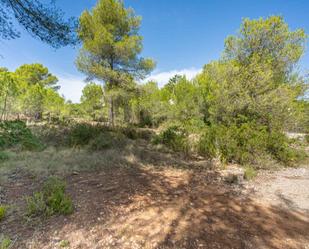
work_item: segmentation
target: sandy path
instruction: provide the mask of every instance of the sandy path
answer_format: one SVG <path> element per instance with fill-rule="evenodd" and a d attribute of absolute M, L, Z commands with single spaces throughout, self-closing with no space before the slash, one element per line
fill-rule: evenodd
<path fill-rule="evenodd" d="M 290 168 L 276 172 L 267 172 L 263 173 L 259 176 L 252 182 L 247 185 L 247 189 L 252 191 L 253 198 L 260 202 L 264 202 L 268 203 L 272 205 L 278 205 L 289 210 L 297 210 L 302 211 L 309 212 L 309 167 L 303 168 Z"/>

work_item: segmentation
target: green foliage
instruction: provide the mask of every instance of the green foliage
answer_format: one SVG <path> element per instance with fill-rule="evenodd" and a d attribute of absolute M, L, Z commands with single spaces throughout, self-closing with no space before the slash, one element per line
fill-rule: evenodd
<path fill-rule="evenodd" d="M 224 52 L 226 57 L 231 60 L 237 60 L 243 65 L 248 65 L 252 57 L 259 55 L 259 64 L 269 63 L 273 72 L 273 76 L 276 81 L 282 80 L 288 76 L 292 68 L 298 61 L 304 52 L 307 35 L 305 33 L 303 29 L 299 29 L 292 32 L 281 16 L 271 16 L 265 19 L 261 18 L 253 20 L 246 18 L 243 21 L 239 33 L 235 36 L 228 37 L 225 42 L 225 50 Z"/>
<path fill-rule="evenodd" d="M 304 159 L 304 153 L 292 148 L 291 147 L 288 140 L 282 132 L 275 132 L 268 133 L 265 126 L 256 125 L 255 123 L 244 123 L 239 126 L 235 125 L 225 126 L 222 125 L 210 126 L 204 129 L 199 141 L 199 153 L 210 158 L 215 157 L 220 157 L 222 161 L 235 162 L 242 164 L 250 163 L 253 164 L 258 163 L 259 157 L 263 157 L 264 155 L 269 154 L 275 159 L 285 164 L 292 164 L 300 160 Z"/>
<path fill-rule="evenodd" d="M 161 143 L 174 150 L 175 151 L 181 151 L 187 153 L 189 152 L 189 145 L 187 137 L 187 132 L 182 128 L 178 126 L 171 126 L 164 130 L 158 135 L 154 137 L 153 142 L 155 144 Z"/>
<path fill-rule="evenodd" d="M 9 157 L 8 153 L 4 152 L 5 151 L 0 151 L 0 162 L 1 162 L 5 161 L 9 159 Z"/>
<path fill-rule="evenodd" d="M 103 114 L 104 96 L 103 87 L 94 83 L 90 83 L 86 85 L 82 91 L 81 102 L 81 106 L 83 110 L 95 120 Z"/>
<path fill-rule="evenodd" d="M 149 129 L 138 128 L 132 127 L 125 127 L 120 131 L 128 138 L 134 140 L 139 139 L 150 140 L 152 138 L 153 134 Z"/>
<path fill-rule="evenodd" d="M 110 91 L 121 88 L 125 88 L 131 83 L 133 79 L 140 79 L 144 77 L 151 71 L 154 66 L 154 62 L 150 59 L 138 57 L 142 50 L 142 37 L 138 34 L 141 18 L 135 15 L 132 9 L 126 9 L 123 2 L 118 0 L 100 0 L 94 8 L 90 11 L 84 11 L 81 16 L 78 32 L 79 37 L 83 45 L 76 63 L 79 70 L 93 78 L 94 77 L 105 82 L 106 89 Z M 112 95 L 109 99 L 110 116 L 109 116 L 111 124 L 114 125 L 114 100 Z"/>
<path fill-rule="evenodd" d="M 290 142 L 287 137 L 283 134 L 278 132 L 271 132 L 268 137 L 267 145 L 267 149 L 278 161 L 282 162 L 287 165 L 292 165 L 297 162 L 303 160 L 307 157 L 305 152 L 295 148 L 291 147 Z"/>
<path fill-rule="evenodd" d="M 31 131 L 26 125 L 24 122 L 20 121 L 16 120 L 18 121 L 5 121 L 0 123 L 0 147 L 3 148 L 8 148 L 16 146 L 21 146 L 22 149 L 27 150 L 37 150 L 42 149 L 42 145 L 36 136 L 33 135 Z"/>
<path fill-rule="evenodd" d="M 52 116 L 62 116 L 66 113 L 67 106 L 64 99 L 57 91 L 60 88 L 57 84 L 58 80 L 57 77 L 51 74 L 48 69 L 41 64 L 25 64 L 18 68 L 15 72 L 10 72 L 7 70 L 0 70 L 0 101 L 2 110 L 1 111 L 1 120 L 5 120 L 9 117 L 26 116 L 40 120 L 45 112 L 49 117 L 49 122 Z"/>
<path fill-rule="evenodd" d="M 56 8 L 53 2 L 43 3 L 34 0 L 28 1 L 22 1 L 15 0 L 8 2 L 3 0 L 0 7 L 0 18 L 1 22 L 0 31 L 0 38 L 7 40 L 19 38 L 20 32 L 15 28 L 18 23 L 28 32 L 33 36 L 55 48 L 58 48 L 64 46 L 76 44 L 77 42 L 75 31 L 77 24 L 75 19 L 64 20 L 64 14 L 60 9 Z"/>
<path fill-rule="evenodd" d="M 112 147 L 114 140 L 113 136 L 108 132 L 104 132 L 106 133 L 101 133 L 96 136 L 90 143 L 90 149 L 94 151 L 98 151 L 110 148 Z"/>
<path fill-rule="evenodd" d="M 50 73 L 47 67 L 45 67 L 41 64 L 36 63 L 34 64 L 25 64 L 16 69 L 15 73 L 16 73 L 20 80 L 24 82 L 28 85 L 39 85 L 43 87 L 51 88 L 55 90 L 59 89 L 59 86 L 56 85 L 58 81 L 57 77 L 56 77 Z"/>
<path fill-rule="evenodd" d="M 112 147 L 116 148 L 120 148 L 124 146 L 126 142 L 125 137 L 122 133 L 118 132 L 114 132 L 108 131 L 110 132 L 100 132 L 90 143 L 90 149 L 94 151 L 97 151 L 107 149 Z"/>
<path fill-rule="evenodd" d="M 32 196 L 26 198 L 27 208 L 27 216 L 31 217 L 44 216 L 50 216 L 56 214 L 62 214 L 67 215 L 73 213 L 73 206 L 71 198 L 65 194 L 65 183 L 57 178 L 49 178 L 44 184 L 42 192 L 37 192 Z"/>
<path fill-rule="evenodd" d="M 245 166 L 244 171 L 244 178 L 247 180 L 251 180 L 257 176 L 257 171 L 251 166 Z"/>
<path fill-rule="evenodd" d="M 66 248 L 70 246 L 70 242 L 67 240 L 62 240 L 59 242 L 59 246 L 62 248 Z"/>
<path fill-rule="evenodd" d="M 114 128 L 116 129 L 111 129 L 107 127 L 98 125 L 94 126 L 86 123 L 84 124 L 77 124 L 72 127 L 69 133 L 69 144 L 72 146 L 85 146 L 89 145 L 89 149 L 94 151 L 107 149 L 113 147 L 117 148 L 118 147 L 123 147 L 126 142 L 126 136 L 130 136 L 134 133 L 127 132 L 126 129 Z"/>
<path fill-rule="evenodd" d="M 0 249 L 9 249 L 12 243 L 12 240 L 9 238 L 3 235 L 0 235 Z"/>
<path fill-rule="evenodd" d="M 84 123 L 80 124 L 77 124 L 72 127 L 70 131 L 69 138 L 69 144 L 72 146 L 82 146 L 86 145 L 99 134 L 100 130 L 98 126 L 94 126 L 87 124 L 82 124 Z"/>
<path fill-rule="evenodd" d="M 0 221 L 2 221 L 5 217 L 7 211 L 7 207 L 3 205 L 0 205 Z"/>

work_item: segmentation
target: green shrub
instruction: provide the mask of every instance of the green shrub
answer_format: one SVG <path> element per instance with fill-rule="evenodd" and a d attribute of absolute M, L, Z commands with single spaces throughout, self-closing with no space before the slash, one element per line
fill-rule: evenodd
<path fill-rule="evenodd" d="M 8 153 L 4 152 L 5 151 L 0 151 L 0 162 L 1 162 L 5 161 L 9 159 L 9 157 Z"/>
<path fill-rule="evenodd" d="M 237 127 L 236 125 L 232 125 L 228 127 L 221 125 L 213 125 L 204 129 L 204 130 L 200 138 L 198 149 L 199 153 L 210 158 L 218 156 L 224 161 L 232 162 L 233 161 L 240 163 L 244 163 L 252 160 L 252 155 L 257 151 L 256 147 L 258 143 L 255 140 L 256 137 L 252 130 L 247 127 Z"/>
<path fill-rule="evenodd" d="M 0 123 L 0 148 L 8 148 L 18 146 L 25 150 L 39 150 L 43 148 L 43 146 L 37 137 L 33 135 L 30 129 L 26 126 L 25 122 L 16 120 L 18 121 L 5 121 Z"/>
<path fill-rule="evenodd" d="M 101 133 L 90 142 L 90 149 L 94 151 L 98 151 L 110 148 L 113 144 L 113 140 L 112 136 L 108 133 L 107 132 L 105 133 Z"/>
<path fill-rule="evenodd" d="M 257 176 L 257 173 L 255 169 L 251 166 L 246 166 L 244 169 L 244 177 L 246 180 L 250 180 Z"/>
<path fill-rule="evenodd" d="M 309 134 L 306 134 L 305 136 L 305 140 L 309 145 Z"/>
<path fill-rule="evenodd" d="M 63 240 L 59 242 L 59 246 L 62 248 L 66 248 L 70 246 L 70 242 L 67 240 Z"/>
<path fill-rule="evenodd" d="M 107 132 L 102 132 L 97 135 L 89 144 L 89 146 L 90 150 L 94 151 L 98 151 L 106 149 L 113 147 L 114 148 L 119 148 L 123 147 L 126 143 L 126 136 L 119 132 L 114 132 L 110 131 L 110 132 L 105 131 Z"/>
<path fill-rule="evenodd" d="M 45 201 L 44 196 L 45 195 L 41 192 L 37 192 L 33 194 L 33 196 L 26 197 L 27 209 L 27 216 L 31 217 L 32 216 L 38 216 L 47 215 L 48 213 L 48 208 Z"/>
<path fill-rule="evenodd" d="M 27 208 L 27 216 L 50 216 L 56 214 L 62 214 L 66 215 L 73 212 L 73 206 L 71 198 L 65 194 L 65 183 L 59 179 L 52 177 L 47 180 L 44 184 L 42 192 L 37 192 L 32 196 L 26 198 Z"/>
<path fill-rule="evenodd" d="M 139 139 L 150 140 L 153 135 L 153 131 L 152 133 L 150 130 L 138 128 L 130 127 L 126 127 L 122 129 L 121 128 L 121 132 L 128 138 L 134 140 Z"/>
<path fill-rule="evenodd" d="M 162 131 L 159 135 L 155 136 L 152 141 L 155 145 L 161 143 L 165 145 L 175 151 L 181 151 L 187 153 L 189 152 L 189 148 L 188 135 L 186 131 L 182 128 L 178 126 L 171 126 L 166 129 Z"/>
<path fill-rule="evenodd" d="M 138 133 L 136 129 L 132 127 L 127 127 L 123 129 L 122 128 L 122 133 L 128 138 L 134 140 L 139 138 Z"/>
<path fill-rule="evenodd" d="M 3 235 L 1 235 L 0 238 L 0 249 L 8 249 L 10 248 L 12 243 L 11 239 Z"/>
<path fill-rule="evenodd" d="M 285 164 L 290 164 L 298 161 L 304 158 L 305 154 L 298 150 L 291 148 L 289 141 L 283 133 L 274 131 L 270 133 L 267 131 L 266 127 L 252 122 L 249 122 L 238 125 L 234 124 L 229 126 L 217 125 L 212 125 L 205 128 L 202 133 L 199 141 L 198 150 L 200 154 L 212 158 L 220 155 L 221 160 L 229 162 L 236 162 L 242 164 L 248 164 L 246 163 L 254 164 L 258 162 L 258 158 L 268 154 L 277 160 Z"/>
<path fill-rule="evenodd" d="M 75 146 L 82 146 L 86 145 L 94 138 L 98 135 L 99 131 L 97 127 L 87 124 L 76 124 L 76 125 L 72 127 L 69 136 L 69 141 L 70 145 Z"/>
<path fill-rule="evenodd" d="M 203 155 L 210 158 L 216 157 L 219 152 L 218 149 L 217 134 L 217 130 L 213 127 L 215 126 L 210 126 L 206 128 L 203 131 L 198 144 L 198 150 L 199 154 Z"/>
<path fill-rule="evenodd" d="M 3 220 L 5 216 L 7 211 L 7 207 L 3 205 L 0 205 L 0 221 Z"/>
<path fill-rule="evenodd" d="M 271 132 L 268 137 L 267 142 L 267 149 L 270 154 L 277 160 L 287 165 L 291 165 L 297 162 L 302 160 L 306 157 L 306 153 L 305 152 L 300 150 L 300 149 L 293 148 L 290 146 L 290 142 L 288 138 L 283 133 L 277 132 Z"/>

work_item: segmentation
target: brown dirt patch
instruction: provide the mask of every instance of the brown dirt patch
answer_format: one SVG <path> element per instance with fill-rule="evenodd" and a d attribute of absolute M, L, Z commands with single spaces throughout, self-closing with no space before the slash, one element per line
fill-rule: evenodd
<path fill-rule="evenodd" d="M 75 212 L 68 217 L 58 216 L 39 223 L 27 223 L 17 211 L 4 220 L 0 225 L 1 232 L 5 233 L 16 239 L 13 248 L 36 248 L 45 249 L 60 248 L 59 243 L 62 239 L 70 242 L 70 248 L 90 249 L 101 248 L 123 249 L 142 248 L 268 248 L 309 248 L 309 219 L 308 214 L 297 211 L 291 211 L 279 206 L 272 206 L 256 202 L 248 196 L 240 195 L 229 186 L 212 180 L 217 176 L 212 172 L 171 169 L 157 170 L 140 167 L 132 167 L 92 173 L 81 173 L 67 177 L 68 191 L 74 200 Z M 37 185 L 33 185 L 31 180 L 26 179 L 22 182 L 5 185 L 6 196 L 10 198 L 10 202 L 23 204 L 22 195 L 31 193 Z"/>

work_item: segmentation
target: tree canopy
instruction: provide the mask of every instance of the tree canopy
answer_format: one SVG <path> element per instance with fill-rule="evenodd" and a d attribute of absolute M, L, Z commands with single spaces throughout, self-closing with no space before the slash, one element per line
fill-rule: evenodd
<path fill-rule="evenodd" d="M 48 4 L 43 4 L 38 0 L 0 0 L 0 37 L 3 39 L 14 39 L 19 37 L 20 33 L 15 26 L 15 20 L 28 32 L 34 37 L 56 48 L 77 43 L 76 35 L 77 23 L 74 18 L 72 18 L 65 20 L 63 12 L 54 6 L 54 1 Z"/>
<path fill-rule="evenodd" d="M 138 34 L 141 18 L 135 15 L 132 9 L 126 9 L 122 1 L 116 0 L 100 0 L 94 8 L 90 11 L 85 11 L 80 18 L 80 25 L 78 33 L 83 45 L 76 63 L 79 70 L 85 73 L 90 79 L 95 78 L 103 82 L 109 90 L 116 87 L 127 87 L 135 79 L 140 79 L 146 76 L 154 67 L 154 62 L 150 59 L 146 59 L 139 56 L 142 50 L 142 37 Z M 110 121 L 114 124 L 114 115 L 112 94 L 110 97 Z"/>

